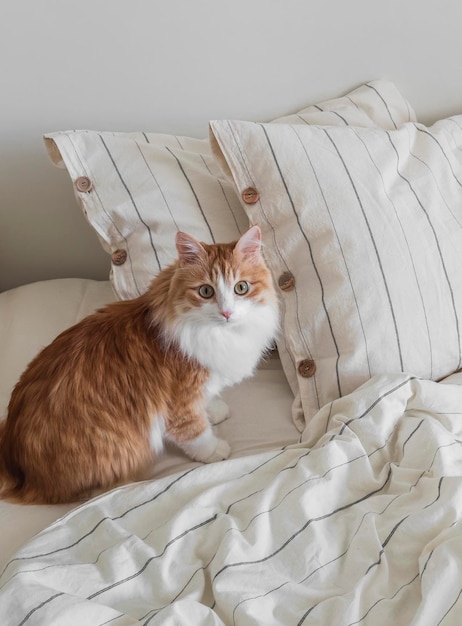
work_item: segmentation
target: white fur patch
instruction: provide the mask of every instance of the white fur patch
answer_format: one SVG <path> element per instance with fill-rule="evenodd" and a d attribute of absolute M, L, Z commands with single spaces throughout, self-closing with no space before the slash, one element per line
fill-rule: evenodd
<path fill-rule="evenodd" d="M 230 452 L 230 446 L 226 441 L 219 439 L 215 436 L 211 428 L 207 428 L 203 433 L 194 439 L 186 442 L 177 443 L 189 457 L 195 460 L 207 463 L 223 460 L 229 456 Z"/>
<path fill-rule="evenodd" d="M 150 439 L 150 444 L 151 448 L 156 455 L 158 455 L 162 453 L 164 447 L 164 443 L 165 423 L 164 417 L 160 416 L 156 416 L 153 421 L 151 426 Z"/>
<path fill-rule="evenodd" d="M 222 399 L 218 398 L 213 398 L 207 402 L 207 413 L 209 420 L 211 424 L 218 424 L 224 421 L 229 418 L 230 414 L 230 410 L 228 406 Z"/>
<path fill-rule="evenodd" d="M 232 315 L 228 321 L 219 313 L 216 303 L 205 304 L 199 309 L 194 309 L 177 318 L 173 330 L 174 336 L 185 353 L 194 358 L 210 370 L 210 378 L 207 384 L 207 392 L 210 397 L 218 394 L 225 387 L 236 383 L 252 374 L 263 352 L 270 347 L 278 326 L 278 311 L 274 305 L 257 303 L 249 299 L 243 298 L 235 301 Z"/>
<path fill-rule="evenodd" d="M 230 319 L 234 315 L 236 307 L 235 297 L 233 291 L 226 284 L 222 276 L 218 277 L 217 299 L 218 311 L 221 316 L 223 311 L 227 311 L 231 314 Z"/>

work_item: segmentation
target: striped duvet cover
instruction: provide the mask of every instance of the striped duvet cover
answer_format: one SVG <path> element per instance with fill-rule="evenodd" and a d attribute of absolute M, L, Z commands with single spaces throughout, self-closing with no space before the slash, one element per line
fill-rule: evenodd
<path fill-rule="evenodd" d="M 173 476 L 119 488 L 80 507 L 38 535 L 10 561 L 0 579 L 0 612 L 2 624 L 91 625 L 174 624 L 213 625 L 297 624 L 348 625 L 461 624 L 462 613 L 462 393 L 461 378 L 450 384 L 424 381 L 402 374 L 374 378 L 355 392 L 324 407 L 306 427 L 301 443 L 269 453 L 199 467 Z"/>

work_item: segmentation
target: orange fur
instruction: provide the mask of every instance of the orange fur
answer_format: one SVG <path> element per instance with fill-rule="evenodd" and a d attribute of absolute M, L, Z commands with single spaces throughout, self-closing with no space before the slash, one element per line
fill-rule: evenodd
<path fill-rule="evenodd" d="M 237 271 L 236 265 L 247 265 L 245 272 L 253 272 L 255 288 L 252 297 L 263 298 L 266 291 L 272 289 L 266 267 L 250 267 L 255 263 L 233 253 L 235 244 L 204 245 L 200 260 L 179 259 L 155 278 L 145 294 L 133 300 L 112 303 L 65 331 L 35 357 L 20 378 L 11 396 L 7 418 L 0 426 L 0 495 L 28 503 L 52 503 L 74 501 L 86 496 L 96 489 L 107 489 L 119 483 L 135 479 L 153 460 L 150 436 L 153 420 L 163 417 L 167 437 L 179 443 L 196 439 L 208 426 L 205 409 L 204 386 L 210 375 L 208 369 L 182 352 L 177 343 L 165 337 L 164 329 L 186 309 L 202 305 L 195 287 L 216 271 Z"/>

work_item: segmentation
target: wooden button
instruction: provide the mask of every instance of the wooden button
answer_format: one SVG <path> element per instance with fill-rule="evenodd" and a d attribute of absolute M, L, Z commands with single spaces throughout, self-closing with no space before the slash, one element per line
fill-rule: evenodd
<path fill-rule="evenodd" d="M 118 249 L 112 253 L 112 263 L 115 265 L 119 266 L 124 264 L 127 258 L 127 253 L 126 251 L 122 249 Z"/>
<path fill-rule="evenodd" d="M 83 176 L 78 178 L 77 178 L 75 182 L 75 185 L 78 191 L 87 193 L 91 191 L 93 187 L 92 183 L 88 177 Z"/>
<path fill-rule="evenodd" d="M 279 278 L 278 280 L 278 284 L 281 290 L 286 291 L 290 291 L 294 289 L 295 285 L 295 279 L 291 272 L 284 272 Z"/>
<path fill-rule="evenodd" d="M 256 189 L 249 187 L 242 192 L 242 197 L 243 201 L 247 204 L 253 204 L 257 203 L 260 197 L 260 196 Z"/>
<path fill-rule="evenodd" d="M 314 360 L 309 359 L 305 359 L 300 362 L 298 366 L 298 371 L 301 376 L 305 378 L 311 377 L 315 374 L 316 370 L 316 365 Z"/>

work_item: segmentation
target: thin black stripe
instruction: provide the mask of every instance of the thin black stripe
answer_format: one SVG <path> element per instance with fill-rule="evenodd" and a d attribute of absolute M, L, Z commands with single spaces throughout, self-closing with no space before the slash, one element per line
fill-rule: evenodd
<path fill-rule="evenodd" d="M 456 369 L 460 369 L 462 364 L 461 341 L 458 317 L 452 286 L 449 277 L 436 231 L 428 213 L 409 179 L 404 176 L 399 170 L 399 154 L 397 149 L 393 142 L 389 132 L 385 132 L 385 133 L 397 156 L 397 172 L 401 179 L 406 182 L 426 218 L 428 224 L 433 235 L 440 259 L 443 272 L 445 276 L 451 299 L 455 323 L 459 356 L 458 364 Z"/>
<path fill-rule="evenodd" d="M 264 486 L 230 503 L 225 511 L 225 515 L 228 515 L 233 507 L 257 495 L 257 494 L 265 492 L 267 488 L 266 483 Z M 279 470 L 279 474 L 290 469 L 296 468 L 301 459 L 305 458 L 311 454 L 312 450 L 310 450 L 305 453 L 299 456 L 294 464 L 290 466 L 287 465 Z M 272 461 L 275 460 L 276 456 L 270 460 Z M 248 476 L 253 472 L 249 472 Z M 254 519 L 252 517 L 251 521 Z M 259 466 L 259 468 L 263 466 Z"/>
<path fill-rule="evenodd" d="M 280 546 L 273 552 L 259 559 L 226 564 L 214 575 L 212 582 L 214 582 L 218 576 L 228 569 L 235 567 L 257 564 L 262 563 L 272 558 L 285 548 L 311 524 L 332 517 L 338 513 L 348 509 L 359 503 L 364 501 L 383 490 L 389 481 L 391 474 L 391 466 L 384 482 L 380 487 L 353 501 L 339 507 L 330 512 L 320 516 L 308 519 L 303 526 L 294 533 Z"/>
<path fill-rule="evenodd" d="M 360 309 L 356 294 L 353 287 L 350 271 L 346 259 L 341 241 L 329 206 L 312 160 L 308 153 L 307 149 L 295 127 L 291 127 L 296 135 L 302 147 L 309 162 L 315 178 L 331 223 L 339 248 L 341 254 L 355 304 L 356 309 L 362 334 L 365 344 L 366 359 L 369 376 L 371 376 L 371 372 L 369 356 L 368 344 Z M 321 289 L 323 307 L 326 314 L 337 354 L 336 365 L 336 370 L 339 393 L 340 398 L 342 396 L 339 369 L 339 365 L 340 353 L 327 309 L 327 306 L 324 300 L 324 287 L 317 267 L 310 250 L 313 266 L 318 277 Z"/>
<path fill-rule="evenodd" d="M 461 116 L 457 116 L 455 117 L 447 118 L 447 121 L 452 123 L 456 125 L 458 131 L 462 130 L 462 127 L 458 120 Z M 455 146 L 458 151 L 462 151 L 462 146 L 461 148 L 460 143 L 456 142 L 455 137 L 453 134 L 453 138 L 456 143 L 456 146 Z"/>
<path fill-rule="evenodd" d="M 346 119 L 337 112 L 338 111 L 326 109 L 322 109 L 320 105 L 314 105 L 314 108 L 318 109 L 320 112 L 324 113 L 328 113 L 337 116 L 346 126 L 350 126 Z"/>
<path fill-rule="evenodd" d="M 449 212 L 460 227 L 462 227 L 462 225 L 459 219 L 449 205 L 444 196 L 439 183 L 438 179 L 435 175 L 433 171 L 426 161 L 422 158 L 418 156 L 414 151 L 413 153 L 411 142 L 409 142 L 409 151 L 413 158 L 420 162 L 428 171 L 437 189 L 441 199 L 444 204 Z M 454 178 L 456 178 L 453 171 L 452 172 Z M 460 186 L 460 182 L 456 179 L 459 184 Z M 425 132 L 420 129 L 422 133 Z M 430 133 L 428 133 L 431 137 Z"/>
<path fill-rule="evenodd" d="M 363 145 L 367 153 L 381 180 L 383 192 L 392 206 L 396 218 L 406 245 L 406 249 L 408 254 L 412 269 L 421 304 L 427 332 L 427 337 L 429 345 L 430 369 L 430 378 L 433 378 L 433 349 L 427 313 L 421 287 L 418 276 L 410 244 L 401 220 L 401 217 L 392 198 L 389 194 L 383 178 L 383 175 L 379 167 L 375 161 L 366 143 L 359 133 L 355 129 L 354 132 Z"/>
<path fill-rule="evenodd" d="M 367 569 L 364 575 L 365 577 L 369 572 L 370 570 L 377 566 L 381 563 L 382 557 L 388 544 L 400 526 L 406 521 L 413 516 L 413 514 L 409 514 L 396 523 L 386 538 L 382 543 L 382 548 L 379 553 L 379 558 L 377 562 L 371 564 Z M 424 510 L 435 504 L 439 499 L 441 495 L 441 486 L 443 481 L 443 477 L 441 477 L 438 483 L 437 495 L 434 500 L 427 504 L 419 510 L 419 514 Z M 428 469 L 427 472 L 423 472 L 419 478 L 419 481 L 422 476 L 428 472 Z"/>
<path fill-rule="evenodd" d="M 332 401 L 329 406 L 329 410 L 326 421 L 324 433 L 327 433 L 329 428 L 329 423 L 332 416 L 332 414 L 334 403 L 336 401 Z"/>
<path fill-rule="evenodd" d="M 350 95 L 346 95 L 348 96 L 345 96 L 356 108 L 362 112 L 364 112 L 364 109 L 357 104 L 352 98 Z"/>
<path fill-rule="evenodd" d="M 47 604 L 48 604 L 58 597 L 65 595 L 64 592 L 59 592 L 48 598 L 40 604 L 35 607 L 31 610 L 29 612 L 23 619 L 22 621 L 18 623 L 18 626 L 23 626 L 30 618 L 34 613 L 42 608 Z"/>
<path fill-rule="evenodd" d="M 158 554 L 149 558 L 139 570 L 131 575 L 117 581 L 95 592 L 87 597 L 88 601 L 119 586 L 140 576 L 154 560 L 161 558 L 172 544 L 182 539 L 190 533 L 211 523 L 216 520 L 218 515 L 217 513 L 194 526 L 186 529 L 181 533 L 173 538 L 165 544 L 164 549 Z"/>
<path fill-rule="evenodd" d="M 205 157 L 201 153 L 200 157 L 208 173 L 214 180 L 214 182 L 218 184 L 221 190 L 224 199 L 228 207 L 229 211 L 232 216 L 235 223 L 236 229 L 241 235 L 242 233 L 239 227 L 238 221 L 227 196 L 225 190 L 224 186 L 219 177 L 212 173 L 209 166 L 206 161 Z"/>
<path fill-rule="evenodd" d="M 398 594 L 405 588 L 410 586 L 420 577 L 418 572 L 411 580 L 401 585 L 395 592 L 391 597 L 383 597 L 379 599 L 374 603 L 372 605 L 364 615 L 355 622 L 350 622 L 347 626 L 354 626 L 365 620 L 371 611 L 379 604 L 384 601 L 389 601 L 395 599 Z"/>
<path fill-rule="evenodd" d="M 416 377 L 412 376 L 407 378 L 403 381 L 387 391 L 374 400 L 364 412 L 358 416 L 351 418 L 345 422 L 337 434 L 334 434 L 331 440 L 338 436 L 341 436 L 346 428 L 354 421 L 362 419 L 373 409 L 387 397 L 393 393 L 414 380 L 420 380 Z"/>
<path fill-rule="evenodd" d="M 428 469 L 429 470 L 431 469 L 436 459 L 436 457 L 440 450 L 441 450 L 445 448 L 449 448 L 453 446 L 460 446 L 461 442 L 456 440 L 450 443 L 441 445 L 436 448 L 432 461 Z"/>
<path fill-rule="evenodd" d="M 398 529 L 411 515 L 409 514 L 396 523 L 386 538 L 382 543 L 382 547 L 379 553 L 379 557 L 377 561 L 370 564 L 364 573 L 364 577 L 368 575 L 370 571 L 381 564 L 383 554 L 385 553 L 385 549 L 388 543 Z"/>
<path fill-rule="evenodd" d="M 431 502 L 426 505 L 421 509 L 422 511 L 431 506 L 436 502 L 438 501 L 441 495 L 441 490 L 442 484 L 445 478 L 444 476 L 441 476 L 438 482 L 438 492 L 436 498 Z"/>
<path fill-rule="evenodd" d="M 117 616 L 113 618 L 112 618 L 109 620 L 99 624 L 99 626 L 106 626 L 106 625 L 111 623 L 115 621 L 125 617 L 123 614 L 121 614 Z"/>
<path fill-rule="evenodd" d="M 110 623 L 120 619 L 125 616 L 121 614 L 104 622 L 99 624 L 99 626 L 105 626 Z"/>
<path fill-rule="evenodd" d="M 197 573 L 207 570 L 211 564 L 216 555 L 216 552 L 211 559 L 203 566 L 199 567 L 191 574 L 189 578 L 183 586 L 177 593 L 176 595 L 169 600 L 167 605 L 153 609 L 146 614 L 140 619 L 145 619 L 149 613 L 154 612 L 154 613 L 145 623 L 144 621 L 144 626 L 150 622 L 155 616 L 158 612 L 171 605 L 180 597 L 187 588 Z M 215 603 L 214 601 L 213 605 L 214 607 Z"/>
<path fill-rule="evenodd" d="M 141 145 L 137 143 L 137 147 L 145 164 L 146 167 L 150 173 L 156 185 L 160 192 L 165 204 L 174 223 L 177 230 L 179 230 L 178 226 L 172 214 L 171 210 L 164 193 L 147 159 L 142 150 Z M 152 249 L 153 248 L 158 266 L 159 270 L 163 268 L 162 267 L 157 251 L 156 247 L 153 240 L 151 227 L 146 223 L 144 224 L 147 228 Z"/>
<path fill-rule="evenodd" d="M 391 120 L 395 129 L 397 129 L 397 126 L 391 114 L 390 110 L 386 101 L 377 89 L 372 85 L 368 83 L 365 86 L 370 89 L 374 91 L 380 99 L 384 105 Z"/>
<path fill-rule="evenodd" d="M 189 186 L 194 197 L 200 212 L 207 227 L 212 241 L 213 243 L 217 243 L 215 241 L 214 235 L 205 214 L 200 201 L 192 184 L 191 181 L 187 175 L 185 170 L 180 160 L 173 152 L 170 148 L 166 147 L 166 149 L 176 161 L 183 175 Z"/>
<path fill-rule="evenodd" d="M 461 589 L 458 594 L 454 601 L 443 616 L 442 617 L 437 626 L 439 626 L 444 621 L 447 616 L 453 609 L 455 605 L 456 605 L 460 598 L 462 593 L 462 589 Z"/>
<path fill-rule="evenodd" d="M 13 574 L 8 580 L 2 588 L 9 582 L 11 582 L 15 578 L 20 576 L 24 574 L 31 574 L 40 573 L 50 569 L 71 568 L 78 564 L 70 562 L 61 562 L 59 563 L 52 563 L 43 567 L 41 567 L 30 569 L 22 569 Z M 92 561 L 88 559 L 87 564 L 92 565 L 96 565 L 101 557 L 104 553 L 111 549 L 110 545 L 106 547 L 98 553 L 97 557 Z"/>
<path fill-rule="evenodd" d="M 405 449 L 406 445 L 417 431 L 418 431 L 424 422 L 424 419 L 422 419 L 410 434 L 406 439 L 403 444 L 402 447 L 402 455 L 404 456 Z"/>
<path fill-rule="evenodd" d="M 206 161 L 204 154 L 198 153 L 209 175 L 214 178 L 214 182 L 218 183 L 221 189 L 224 199 L 228 206 L 230 212 L 235 222 L 236 227 L 239 233 L 242 234 L 238 224 L 237 219 L 233 211 L 231 204 L 228 199 L 223 185 L 219 177 L 214 173 L 212 171 Z M 175 139 L 176 139 L 178 143 L 180 148 L 185 152 L 185 149 L 181 142 L 179 137 L 175 135 Z M 177 227 L 178 230 L 182 230 L 178 226 Z M 167 146 L 164 147 L 168 150 Z"/>
<path fill-rule="evenodd" d="M 74 547 L 94 533 L 100 525 L 106 521 L 115 521 L 121 519 L 133 511 L 153 502 L 158 498 L 165 493 L 177 483 L 198 468 L 194 467 L 175 477 L 166 487 L 147 500 L 137 504 L 127 509 L 121 514 L 114 517 L 105 516 L 98 521 L 93 528 L 80 537 L 79 539 L 70 544 L 48 552 L 21 557 L 16 557 L 10 560 L 6 565 L 1 575 L 2 578 L 9 565 L 16 561 L 23 561 L 36 559 L 50 556 Z"/>
<path fill-rule="evenodd" d="M 295 491 L 305 486 L 314 481 L 322 480 L 333 471 L 344 467 L 366 457 L 365 453 L 330 467 L 322 474 L 309 477 L 298 484 L 285 491 L 283 497 L 271 507 L 267 509 L 258 511 L 248 521 L 247 525 L 241 528 L 236 526 L 228 529 L 225 531 L 224 535 L 238 531 L 240 534 L 246 532 L 256 519 L 263 515 L 269 514 L 275 511 L 283 503 L 285 499 Z M 292 466 L 288 466 L 280 471 L 279 476 L 285 470 L 294 469 L 302 459 L 310 454 L 306 453 L 298 458 L 296 463 Z M 248 495 L 251 497 L 266 491 L 267 487 Z M 236 502 L 241 502 L 247 498 L 243 498 Z"/>
<path fill-rule="evenodd" d="M 426 561 L 425 562 L 424 566 L 422 569 L 421 575 L 421 579 L 423 578 L 423 574 L 424 575 L 427 568 L 427 566 L 434 553 L 434 550 L 432 549 Z"/>
<path fill-rule="evenodd" d="M 363 204 L 359 195 L 359 193 L 344 159 L 338 147 L 326 128 L 323 130 L 335 149 L 348 177 L 363 216 L 371 241 L 377 260 L 388 301 L 394 327 L 401 371 L 404 371 L 404 367 L 402 355 L 401 343 L 396 318 L 392 301 L 382 262 L 372 229 Z"/>
<path fill-rule="evenodd" d="M 422 127 L 415 123 L 414 126 L 418 132 L 422 133 L 426 135 L 436 143 L 448 165 L 454 179 L 461 188 L 462 184 L 456 175 L 454 171 L 451 163 L 446 152 L 436 137 L 426 129 Z"/>

